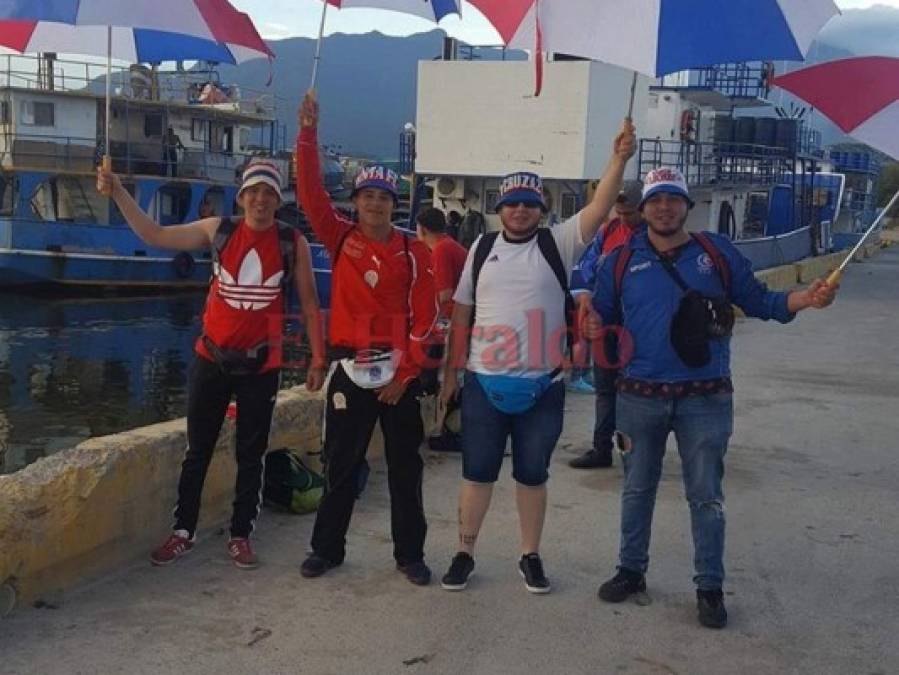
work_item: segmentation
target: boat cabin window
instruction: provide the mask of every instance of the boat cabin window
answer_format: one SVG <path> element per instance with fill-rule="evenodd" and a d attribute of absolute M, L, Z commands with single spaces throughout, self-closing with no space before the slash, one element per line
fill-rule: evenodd
<path fill-rule="evenodd" d="M 144 121 L 144 136 L 148 138 L 151 137 L 161 137 L 163 134 L 163 116 L 160 114 L 147 114 Z"/>
<path fill-rule="evenodd" d="M 204 195 L 200 203 L 198 211 L 198 218 L 204 218 L 216 216 L 224 216 L 225 199 L 224 192 L 221 188 L 211 188 Z"/>
<path fill-rule="evenodd" d="M 44 127 L 51 127 L 55 126 L 55 105 L 53 102 L 39 101 L 26 101 L 22 101 L 21 116 L 21 121 L 24 125 Z"/>
<path fill-rule="evenodd" d="M 5 173 L 0 173 L 0 215 L 12 215 L 15 208 L 16 194 L 18 190 L 18 185 L 16 175 L 12 173 Z"/>
<path fill-rule="evenodd" d="M 32 214 L 37 220 L 46 221 L 52 221 L 56 220 L 54 195 L 55 189 L 49 180 L 41 183 L 36 189 L 30 198 L 30 202 Z"/>
<path fill-rule="evenodd" d="M 2 174 L 0 177 L 0 215 L 7 216 L 13 215 L 15 206 L 17 187 L 15 175 L 10 174 Z"/>
<path fill-rule="evenodd" d="M 495 212 L 496 208 L 496 205 L 499 200 L 499 191 L 495 189 L 490 189 L 486 191 L 485 204 L 485 208 L 486 212 L 491 213 Z"/>
<path fill-rule="evenodd" d="M 32 215 L 38 220 L 100 224 L 106 225 L 110 222 L 109 200 L 95 190 L 96 178 L 90 175 L 60 175 L 51 177 L 41 183 L 31 196 L 30 201 Z"/>
<path fill-rule="evenodd" d="M 569 219 L 577 213 L 577 195 L 571 192 L 564 192 L 561 197 L 561 209 L 560 216 L 562 220 Z"/>
<path fill-rule="evenodd" d="M 58 221 L 86 223 L 109 224 L 109 200 L 95 190 L 96 178 L 92 176 L 68 176 L 59 176 L 55 179 L 56 189 L 56 212 Z"/>
<path fill-rule="evenodd" d="M 191 140 L 196 141 L 200 141 L 205 143 L 208 139 L 209 124 L 207 120 L 195 118 L 192 120 L 191 131 Z"/>
<path fill-rule="evenodd" d="M 215 153 L 232 153 L 234 150 L 234 126 L 225 126 L 213 124 L 211 130 L 209 150 Z"/>
<path fill-rule="evenodd" d="M 170 183 L 159 188 L 150 205 L 150 213 L 154 215 L 154 219 L 162 225 L 179 224 L 186 222 L 191 202 L 191 194 L 190 187 L 184 184 Z"/>

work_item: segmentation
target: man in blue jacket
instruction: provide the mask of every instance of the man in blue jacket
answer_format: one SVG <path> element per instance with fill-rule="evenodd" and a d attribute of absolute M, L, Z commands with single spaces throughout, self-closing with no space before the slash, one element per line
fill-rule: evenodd
<path fill-rule="evenodd" d="M 699 622 L 706 627 L 721 628 L 728 622 L 722 594 L 725 521 L 723 487 L 724 457 L 732 431 L 733 413 L 729 334 L 733 319 L 730 302 L 741 308 L 747 316 L 787 323 L 802 309 L 828 307 L 838 290 L 820 279 L 804 289 L 787 293 L 770 291 L 754 277 L 750 263 L 724 236 L 708 233 L 689 234 L 684 228 L 692 203 L 683 176 L 675 169 L 661 168 L 647 174 L 640 208 L 648 230 L 635 234 L 629 242 L 607 256 L 598 269 L 593 302 L 594 311 L 585 322 L 588 338 L 600 338 L 602 325 L 622 324 L 624 336 L 618 351 L 633 353 L 622 367 L 617 400 L 617 441 L 624 465 L 619 563 L 616 575 L 599 587 L 599 598 L 615 603 L 645 589 L 651 522 L 667 438 L 672 431 L 676 435 L 691 518 Z"/>

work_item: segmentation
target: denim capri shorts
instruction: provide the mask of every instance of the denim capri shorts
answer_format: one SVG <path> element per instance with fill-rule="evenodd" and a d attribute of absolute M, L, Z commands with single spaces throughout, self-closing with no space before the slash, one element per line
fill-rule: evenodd
<path fill-rule="evenodd" d="M 562 380 L 553 383 L 531 409 L 519 414 L 508 414 L 497 410 L 489 400 L 477 378 L 472 372 L 466 372 L 461 394 L 463 462 L 463 478 L 478 483 L 494 483 L 498 478 L 507 442 L 511 435 L 512 445 L 512 474 L 515 481 L 524 485 L 535 487 L 543 485 L 549 478 L 548 469 L 553 450 L 562 432 L 564 408 L 565 388 Z"/>

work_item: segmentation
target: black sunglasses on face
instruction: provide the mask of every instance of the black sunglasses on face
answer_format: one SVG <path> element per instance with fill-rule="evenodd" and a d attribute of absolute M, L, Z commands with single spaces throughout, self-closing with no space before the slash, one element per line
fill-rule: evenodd
<path fill-rule="evenodd" d="M 532 209 L 541 209 L 542 205 L 538 202 L 528 201 L 517 201 L 513 202 L 505 202 L 503 206 L 507 206 L 511 208 L 515 208 L 522 207 Z"/>

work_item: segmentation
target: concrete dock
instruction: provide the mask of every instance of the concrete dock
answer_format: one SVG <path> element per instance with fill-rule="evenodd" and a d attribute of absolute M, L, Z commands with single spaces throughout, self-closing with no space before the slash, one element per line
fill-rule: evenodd
<path fill-rule="evenodd" d="M 704 630 L 696 623 L 689 521 L 676 453 L 669 451 L 656 510 L 648 598 L 612 607 L 596 599 L 596 586 L 614 571 L 618 539 L 620 468 L 576 472 L 565 465 L 589 441 L 592 422 L 592 396 L 568 395 L 565 432 L 554 457 L 543 556 L 554 591 L 545 597 L 527 594 L 517 572 L 517 524 L 509 466 L 505 467 L 479 544 L 475 576 L 465 592 L 447 593 L 437 583 L 455 549 L 456 493 L 462 465 L 458 456 L 426 453 L 425 503 L 430 525 L 427 550 L 436 581 L 428 588 L 413 587 L 392 568 L 385 469 L 379 460 L 351 525 L 347 563 L 318 580 L 304 580 L 297 571 L 309 538 L 313 518 L 265 512 L 255 540 L 264 565 L 252 572 L 239 571 L 226 558 L 224 534 L 206 534 L 188 557 L 168 569 L 155 569 L 144 560 L 75 590 L 42 599 L 0 621 L 0 674 L 193 673 L 199 674 L 496 673 L 746 673 L 883 674 L 899 672 L 899 348 L 899 246 L 848 270 L 838 302 L 829 311 L 808 311 L 788 326 L 741 319 L 734 338 L 735 431 L 727 461 L 727 597 L 731 625 L 723 631 Z"/>

